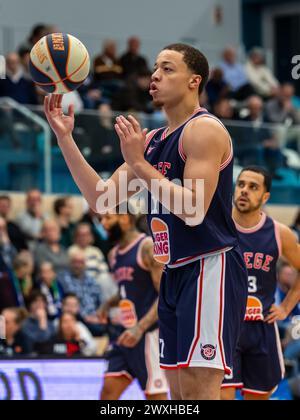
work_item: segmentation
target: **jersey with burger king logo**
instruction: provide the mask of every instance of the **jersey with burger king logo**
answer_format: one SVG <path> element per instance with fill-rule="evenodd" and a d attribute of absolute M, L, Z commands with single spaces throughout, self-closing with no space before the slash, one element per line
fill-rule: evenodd
<path fill-rule="evenodd" d="M 248 295 L 247 308 L 245 317 L 245 321 L 263 321 L 268 314 L 271 307 L 275 301 L 275 297 L 277 282 L 276 265 L 281 253 L 280 236 L 278 225 L 274 220 L 263 213 L 261 220 L 257 226 L 249 229 L 241 227 L 236 222 L 236 226 L 238 231 L 240 247 L 242 251 L 248 273 Z"/>
<path fill-rule="evenodd" d="M 109 260 L 112 273 L 119 289 L 120 298 L 119 305 L 119 319 L 120 323 L 125 329 L 134 327 L 141 318 L 143 318 L 153 305 L 158 296 L 158 294 L 153 284 L 152 278 L 150 273 L 144 265 L 142 259 L 141 252 L 144 241 L 150 239 L 144 234 L 140 234 L 134 241 L 122 250 L 118 245 L 112 249 Z M 158 327 L 157 322 L 149 328 L 150 332 Z"/>
<path fill-rule="evenodd" d="M 154 241 L 154 255 L 156 260 L 172 268 L 188 264 L 201 258 L 230 250 L 238 244 L 236 230 L 231 216 L 232 204 L 233 160 L 233 154 L 232 149 L 230 156 L 220 167 L 219 179 L 213 199 L 202 223 L 196 226 L 188 226 L 184 221 L 174 214 L 167 211 L 160 203 L 155 201 L 149 192 L 148 198 L 148 222 Z M 201 107 L 195 111 L 191 118 L 170 134 L 166 128 L 161 128 L 150 133 L 147 140 L 145 150 L 145 159 L 165 177 L 171 181 L 179 182 L 184 186 L 184 173 L 186 158 L 182 144 L 184 130 L 193 119 L 200 118 L 213 118 L 225 128 L 219 120 Z"/>

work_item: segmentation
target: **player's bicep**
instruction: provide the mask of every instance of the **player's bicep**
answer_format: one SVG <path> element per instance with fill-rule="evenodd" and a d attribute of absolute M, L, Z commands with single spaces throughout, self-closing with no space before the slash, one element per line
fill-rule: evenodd
<path fill-rule="evenodd" d="M 292 266 L 298 270 L 300 270 L 300 245 L 297 240 L 296 237 L 292 231 L 286 226 L 280 224 L 280 233 L 282 245 L 282 253 L 283 257 L 285 257 Z"/>

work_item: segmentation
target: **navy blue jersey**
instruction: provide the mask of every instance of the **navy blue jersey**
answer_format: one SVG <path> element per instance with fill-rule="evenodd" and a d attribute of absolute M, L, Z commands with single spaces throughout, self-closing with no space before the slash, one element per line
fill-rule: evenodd
<path fill-rule="evenodd" d="M 189 263 L 203 256 L 214 254 L 230 249 L 237 245 L 237 233 L 231 216 L 232 206 L 233 162 L 233 152 L 221 166 L 217 187 L 209 208 L 202 224 L 194 227 L 188 226 L 180 218 L 173 214 L 164 214 L 164 210 L 159 202 L 154 205 L 149 194 L 148 222 L 154 241 L 154 255 L 158 261 L 167 265 L 171 268 Z M 149 135 L 149 140 L 145 150 L 145 159 L 167 178 L 172 181 L 179 179 L 183 186 L 184 178 L 185 158 L 182 142 L 184 130 L 187 125 L 192 119 L 206 117 L 217 119 L 202 108 L 196 111 L 189 120 L 167 136 L 167 129 L 162 128 Z"/>
<path fill-rule="evenodd" d="M 120 249 L 118 245 L 112 250 L 110 258 L 110 264 L 113 275 L 119 287 L 120 298 L 119 306 L 121 319 L 121 323 L 124 328 L 131 328 L 149 311 L 157 298 L 158 294 L 154 286 L 150 272 L 144 267 L 141 255 L 141 251 L 144 240 L 148 239 L 145 234 L 141 234 L 134 242 L 124 249 Z M 157 328 L 156 322 L 149 330 Z"/>
<path fill-rule="evenodd" d="M 275 300 L 275 296 L 277 284 L 276 264 L 281 253 L 280 236 L 278 225 L 275 221 L 263 213 L 260 223 L 255 227 L 251 229 L 246 229 L 236 224 L 238 232 L 240 247 L 242 251 L 248 273 L 248 299 L 245 321 L 263 321 Z"/>

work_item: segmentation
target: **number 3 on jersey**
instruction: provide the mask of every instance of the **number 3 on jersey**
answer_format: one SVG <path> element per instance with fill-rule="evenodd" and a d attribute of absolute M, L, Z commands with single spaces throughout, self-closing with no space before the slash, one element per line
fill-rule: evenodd
<path fill-rule="evenodd" d="M 256 293 L 257 291 L 257 278 L 254 276 L 248 276 L 248 293 Z"/>

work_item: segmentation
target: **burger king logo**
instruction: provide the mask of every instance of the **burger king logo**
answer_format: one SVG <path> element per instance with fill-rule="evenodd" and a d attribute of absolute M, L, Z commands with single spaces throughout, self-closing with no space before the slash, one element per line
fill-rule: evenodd
<path fill-rule="evenodd" d="M 119 306 L 121 317 L 121 325 L 125 328 L 130 328 L 134 327 L 137 323 L 137 317 L 135 309 L 133 302 L 127 299 L 123 299 L 119 302 Z"/>
<path fill-rule="evenodd" d="M 153 235 L 154 241 L 154 258 L 159 262 L 163 264 L 168 264 L 170 261 L 170 250 L 169 233 L 169 229 L 167 224 L 162 220 L 157 218 L 153 218 L 151 222 L 151 230 Z"/>
<path fill-rule="evenodd" d="M 263 306 L 261 301 L 257 298 L 253 296 L 249 296 L 247 302 L 247 307 L 245 317 L 245 321 L 260 321 L 264 320 L 263 311 Z"/>

